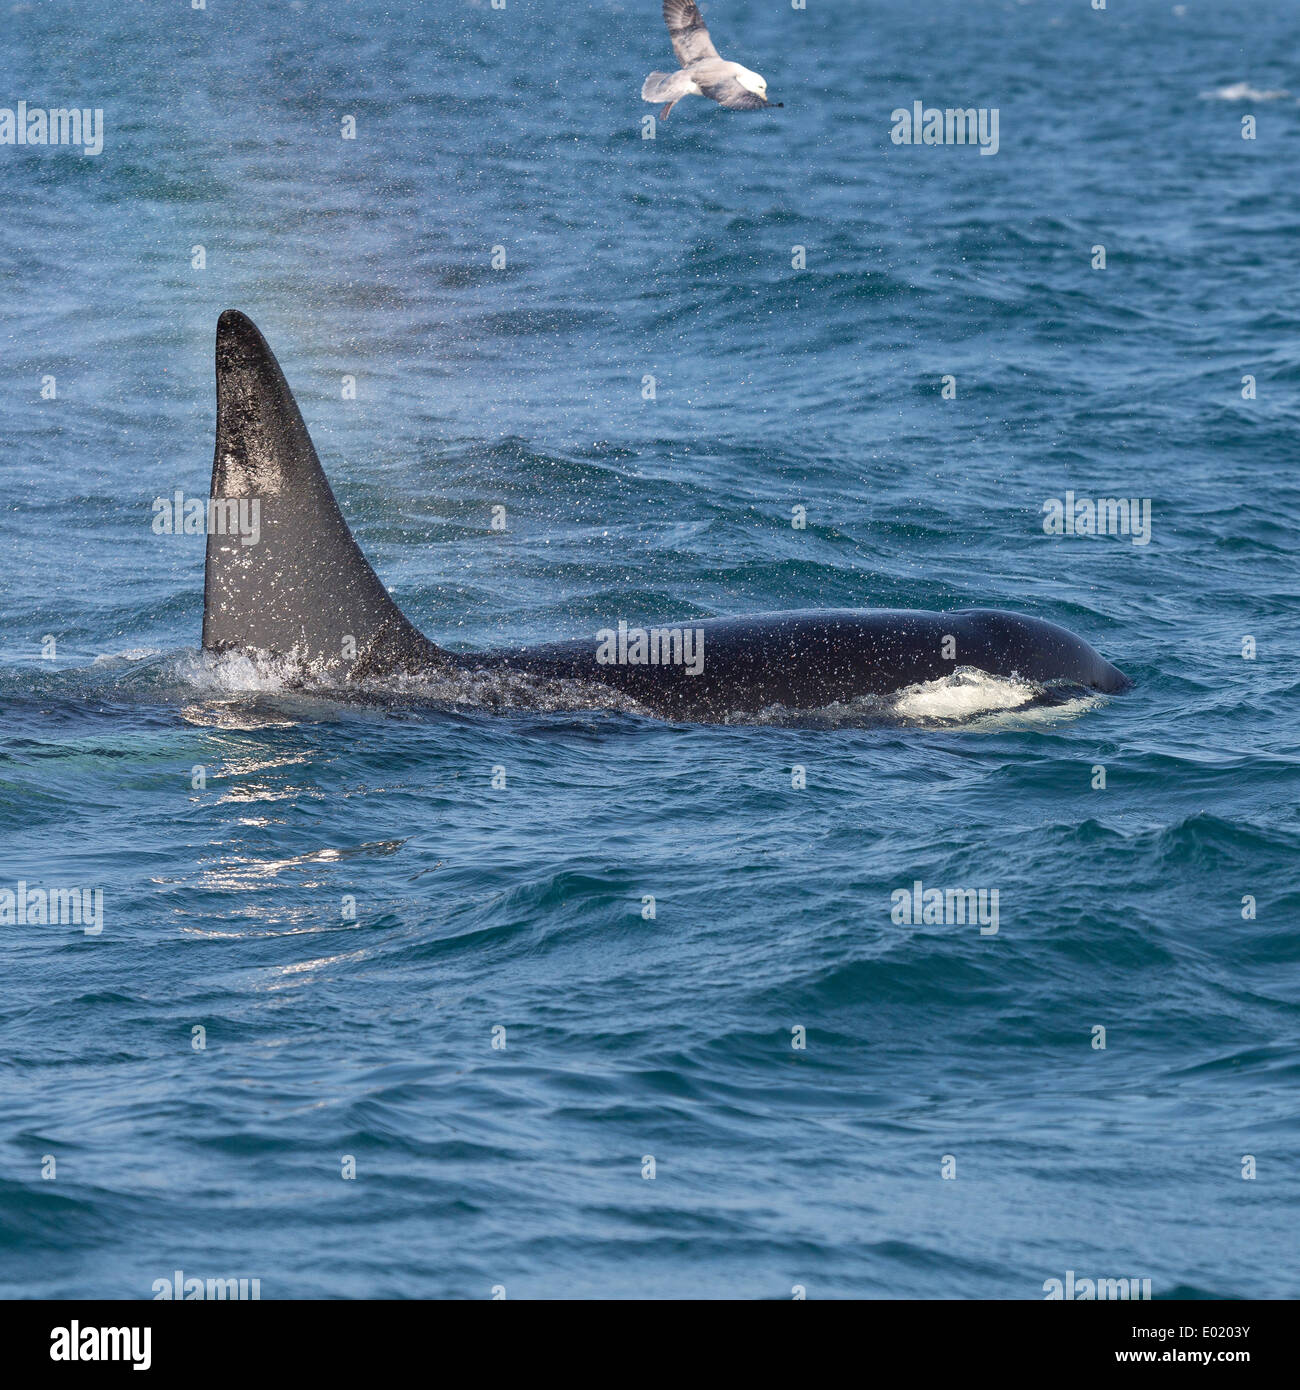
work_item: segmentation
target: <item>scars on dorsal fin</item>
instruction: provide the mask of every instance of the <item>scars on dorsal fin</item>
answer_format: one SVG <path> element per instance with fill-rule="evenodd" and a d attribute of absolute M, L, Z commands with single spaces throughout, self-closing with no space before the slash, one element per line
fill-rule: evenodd
<path fill-rule="evenodd" d="M 291 391 L 265 339 L 247 315 L 228 309 L 219 316 L 216 343 L 217 419 L 211 497 L 206 560 L 203 647 L 211 651 L 246 650 L 293 658 L 318 675 L 357 678 L 427 665 L 442 654 L 400 612 L 357 545 L 339 509 Z"/>

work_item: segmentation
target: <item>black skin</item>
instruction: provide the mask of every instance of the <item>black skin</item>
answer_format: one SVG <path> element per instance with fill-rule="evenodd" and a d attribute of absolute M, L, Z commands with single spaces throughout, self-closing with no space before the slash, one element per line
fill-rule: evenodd
<path fill-rule="evenodd" d="M 993 675 L 1056 682 L 1112 693 L 1129 688 L 1129 679 L 1076 635 L 1048 621 L 993 610 L 975 609 L 945 613 L 905 610 L 832 610 L 788 612 L 657 625 L 689 627 L 703 632 L 703 670 L 693 676 L 684 665 L 598 664 L 596 638 L 486 653 L 439 653 L 438 659 L 468 670 L 509 669 L 542 677 L 594 681 L 631 696 L 647 708 L 667 716 L 706 720 L 778 706 L 809 710 L 867 695 L 880 695 L 951 674 L 956 667 L 973 667 Z"/>

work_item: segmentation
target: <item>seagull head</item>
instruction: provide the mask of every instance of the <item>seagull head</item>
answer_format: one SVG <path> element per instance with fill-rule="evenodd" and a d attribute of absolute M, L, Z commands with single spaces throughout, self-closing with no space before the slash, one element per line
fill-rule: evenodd
<path fill-rule="evenodd" d="M 747 90 L 754 93 L 764 100 L 767 101 L 767 88 L 766 79 L 761 75 L 738 64 L 735 76 L 737 82 Z"/>

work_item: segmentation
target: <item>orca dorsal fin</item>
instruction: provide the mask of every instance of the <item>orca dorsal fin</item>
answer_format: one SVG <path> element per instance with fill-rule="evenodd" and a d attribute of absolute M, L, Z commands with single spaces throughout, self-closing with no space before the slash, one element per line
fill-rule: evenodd
<path fill-rule="evenodd" d="M 303 664 L 316 676 L 368 677 L 427 664 L 442 653 L 404 617 L 363 555 L 339 509 L 290 388 L 264 337 L 246 315 L 229 309 L 219 317 L 216 341 L 217 419 L 206 559 L 202 647 L 210 651 L 251 650 Z"/>

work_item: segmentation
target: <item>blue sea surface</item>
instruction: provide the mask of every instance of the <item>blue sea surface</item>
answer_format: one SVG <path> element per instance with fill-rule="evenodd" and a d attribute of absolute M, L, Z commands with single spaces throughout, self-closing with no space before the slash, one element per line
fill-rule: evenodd
<path fill-rule="evenodd" d="M 1300 747 L 1298 637 L 1300 362 L 1300 9 L 1290 0 L 1089 5 L 1085 0 L 713 0 L 706 13 L 720 51 L 762 72 L 782 110 L 734 113 L 690 97 L 647 137 L 641 80 L 672 62 L 657 0 L 414 4 L 47 1 L 3 5 L 0 106 L 102 108 L 104 151 L 0 145 L 0 887 L 102 889 L 103 928 L 0 922 L 0 1295 L 145 1299 L 173 1276 L 258 1278 L 262 1297 L 873 1297 L 1041 1299 L 1051 1278 L 1149 1278 L 1156 1296 L 1300 1297 Z M 876 708 L 707 726 L 656 721 L 628 708 L 565 710 L 472 681 L 450 697 L 334 699 L 200 653 L 204 540 L 152 531 L 154 498 L 206 495 L 213 443 L 213 329 L 224 307 L 248 312 L 277 351 L 357 540 L 402 607 L 434 640 L 459 649 L 590 634 L 600 626 L 806 607 L 1000 607 L 1066 625 L 1135 679 L 1130 693 L 1040 705 L 1014 683 L 955 677 Z M 999 149 L 894 144 L 892 112 L 914 104 L 999 110 Z M 1150 539 L 1046 535 L 1042 505 L 1066 497 L 1151 499 Z M 914 885 L 997 891 L 998 925 L 895 922 L 895 894 Z"/>

